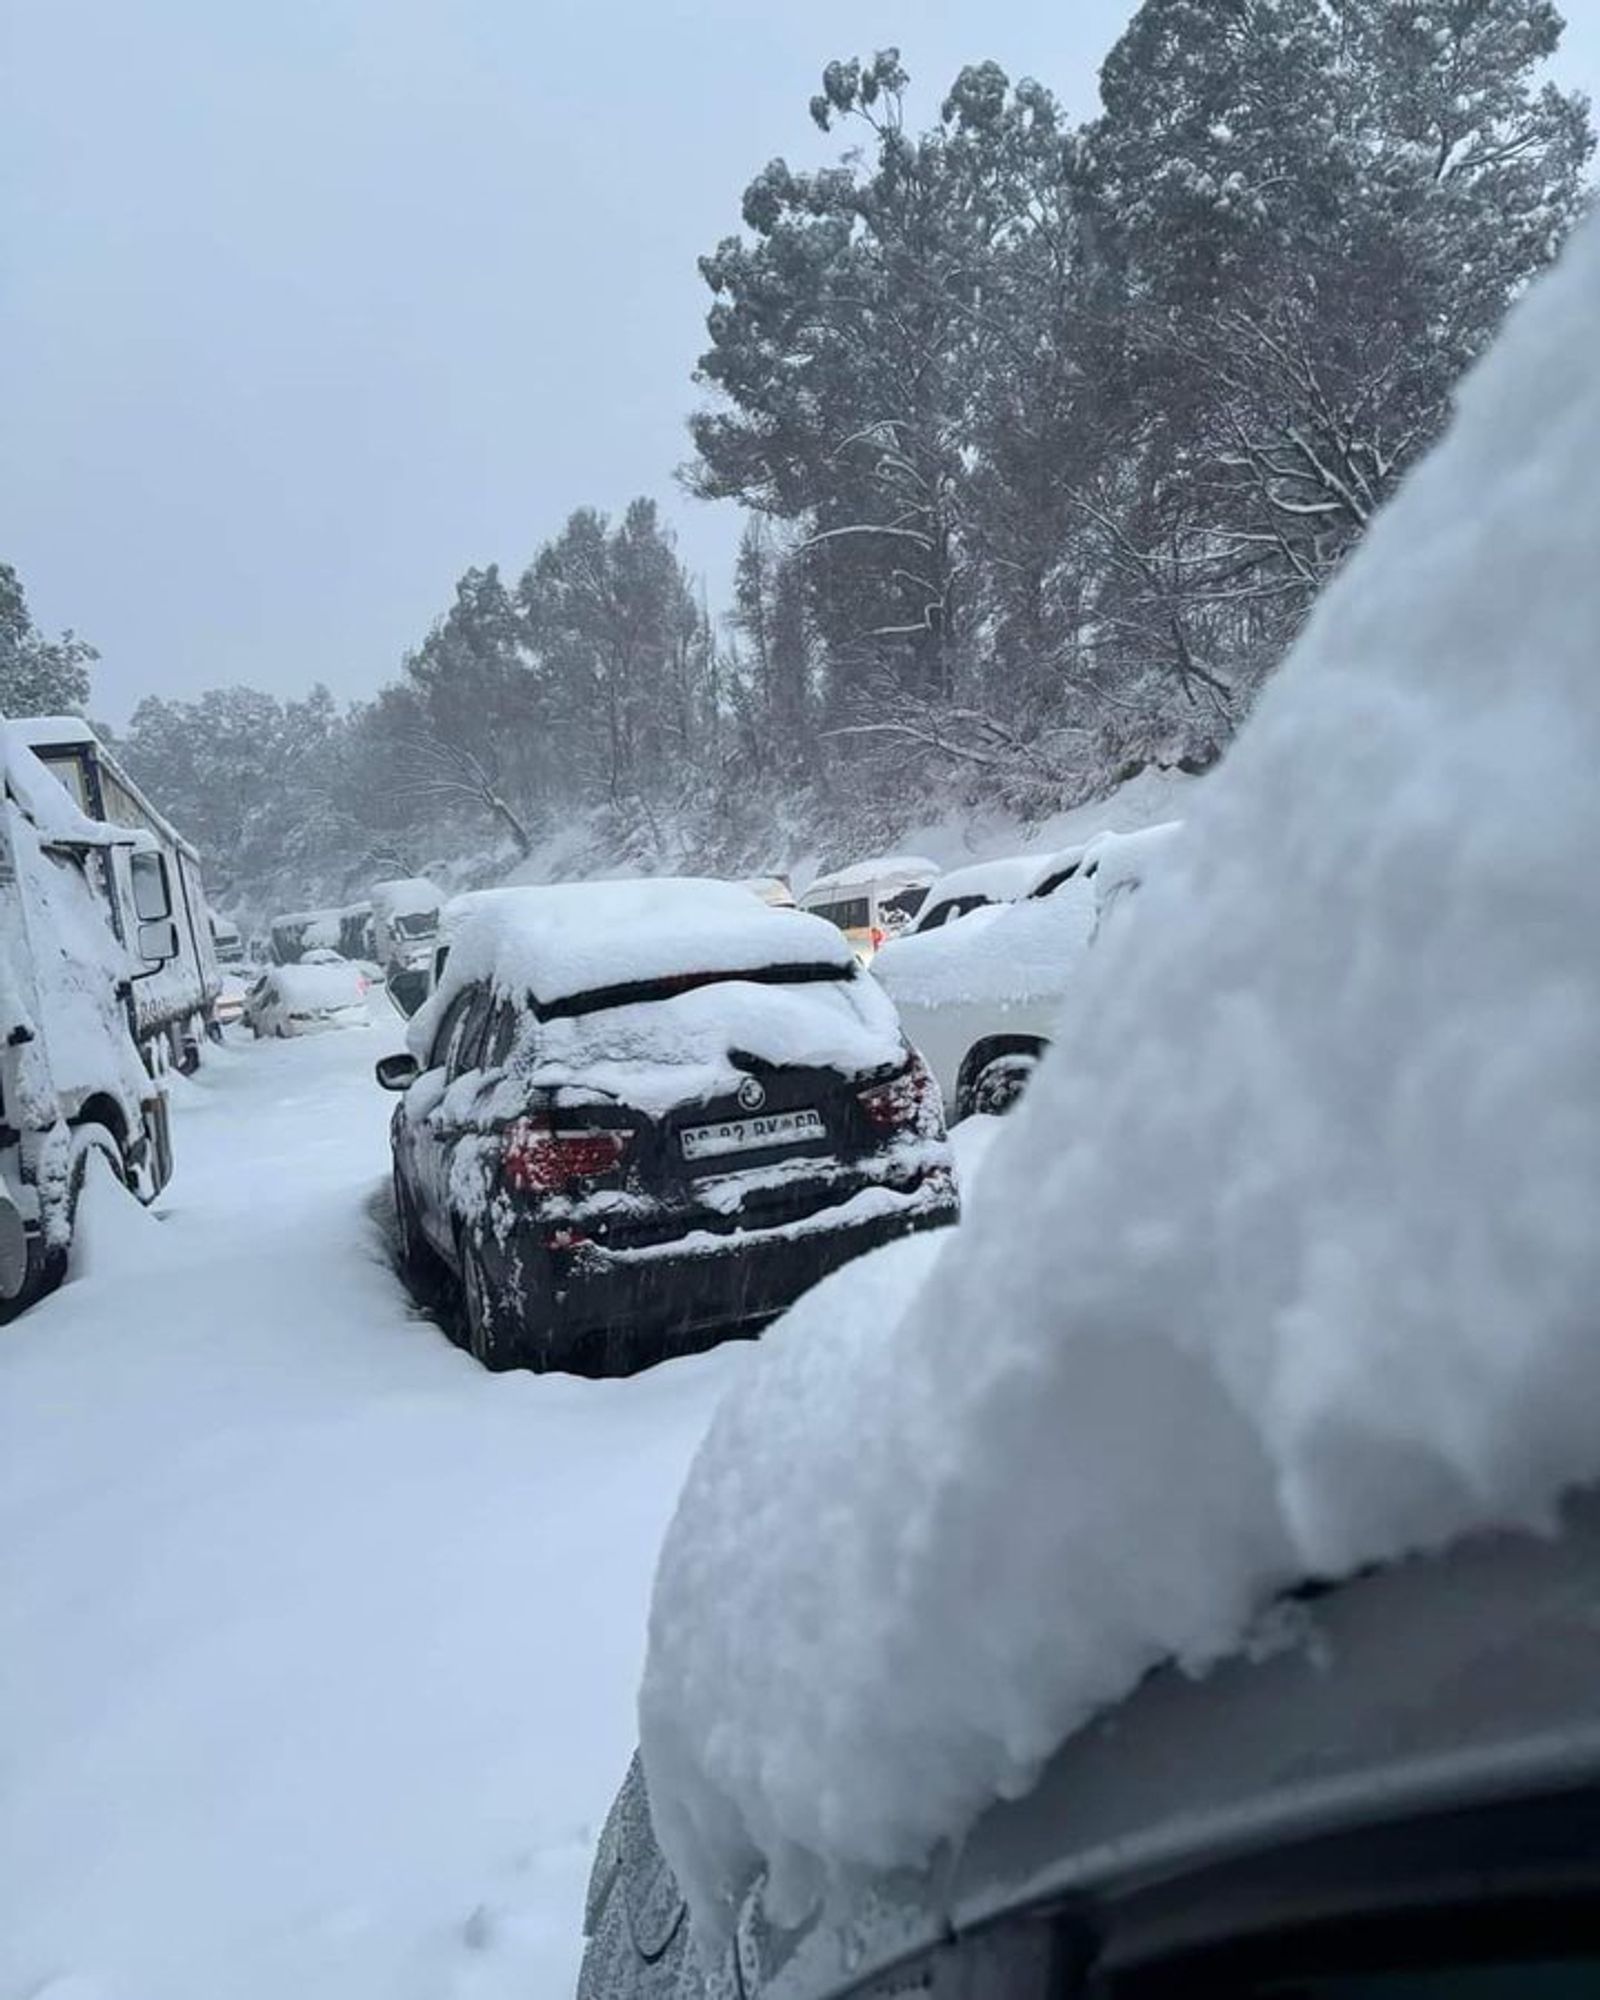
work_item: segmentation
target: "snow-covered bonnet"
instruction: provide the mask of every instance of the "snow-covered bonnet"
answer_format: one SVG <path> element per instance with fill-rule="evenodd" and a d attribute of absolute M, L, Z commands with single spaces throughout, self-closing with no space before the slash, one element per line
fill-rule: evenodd
<path fill-rule="evenodd" d="M 1588 223 L 1463 388 L 1452 432 L 1401 492 L 1325 600 L 1219 772 L 1192 795 L 1185 836 L 1091 954 L 1035 1088 L 999 1144 L 962 1229 L 896 1288 L 841 1272 L 789 1314 L 720 1410 L 692 1470 L 660 1559 L 641 1705 L 642 1744 L 657 1832 L 703 1930 L 715 1935 L 763 1865 L 771 1914 L 798 1916 L 831 1876 L 919 1861 L 999 1796 L 1024 1791 L 1062 1738 L 1166 1656 L 1200 1666 L 1237 1646 L 1256 1611 L 1286 1582 L 1441 1543 L 1485 1522 L 1548 1524 L 1563 1490 L 1600 1477 L 1600 375 L 1600 222 Z"/>

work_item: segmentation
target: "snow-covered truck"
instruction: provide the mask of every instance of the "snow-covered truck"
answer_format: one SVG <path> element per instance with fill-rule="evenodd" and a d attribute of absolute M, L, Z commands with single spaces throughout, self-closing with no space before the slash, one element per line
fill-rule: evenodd
<path fill-rule="evenodd" d="M 140 1057 L 136 995 L 159 979 L 180 950 L 168 861 L 147 831 L 99 822 L 83 812 L 7 724 L 0 718 L 0 1324 L 59 1283 L 66 1271 L 79 1197 L 91 1157 L 99 1155 L 140 1199 L 151 1200 L 171 1173 L 165 1094 Z M 100 878 L 111 873 L 127 886 L 131 933 L 126 940 L 113 929 Z"/>
<path fill-rule="evenodd" d="M 146 832 L 165 861 L 179 946 L 173 959 L 135 987 L 136 1037 L 150 1067 L 156 1070 L 169 1060 L 184 1071 L 196 1066 L 222 982 L 197 850 L 147 798 L 80 717 L 15 718 L 10 726 L 92 822 Z M 131 945 L 138 920 L 124 863 L 130 847 L 118 841 L 107 845 L 96 880 L 118 938 Z"/>

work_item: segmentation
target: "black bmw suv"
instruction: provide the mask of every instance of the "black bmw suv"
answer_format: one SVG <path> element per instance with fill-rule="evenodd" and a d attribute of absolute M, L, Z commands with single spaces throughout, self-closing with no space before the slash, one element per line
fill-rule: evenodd
<path fill-rule="evenodd" d="M 776 1315 L 822 1275 L 878 1242 L 956 1220 L 958 1199 L 937 1084 L 901 1035 L 892 1006 L 832 927 L 795 911 L 771 909 L 731 884 L 662 880 L 515 889 L 475 900 L 454 941 L 444 982 L 409 1027 L 409 1052 L 378 1063 L 378 1081 L 403 1095 L 391 1125 L 398 1234 L 409 1279 L 455 1290 L 461 1330 L 483 1365 L 614 1373 Z"/>

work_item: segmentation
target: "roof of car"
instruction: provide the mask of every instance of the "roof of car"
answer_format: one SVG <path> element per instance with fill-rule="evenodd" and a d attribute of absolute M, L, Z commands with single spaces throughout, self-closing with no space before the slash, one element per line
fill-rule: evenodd
<path fill-rule="evenodd" d="M 762 2000 L 823 2000 L 949 1933 L 973 1929 L 1007 1912 L 1069 1896 L 1104 1898 L 1292 1842 L 1507 1799 L 1600 1786 L 1600 1489 L 1572 1499 L 1558 1535 L 1495 1531 L 1317 1594 L 1283 1601 L 1261 1624 L 1253 1650 L 1198 1677 L 1169 1666 L 1059 1748 L 1027 1796 L 991 1808 L 956 1855 L 927 1871 L 837 1892 L 799 1934 L 768 1933 Z"/>
<path fill-rule="evenodd" d="M 458 900 L 446 911 L 451 950 L 446 975 L 429 1009 L 439 1012 L 462 986 L 479 980 L 550 1003 L 634 983 L 697 973 L 739 974 L 788 965 L 829 966 L 848 973 L 854 963 L 849 944 L 833 926 L 795 910 L 768 906 L 737 884 L 694 878 L 655 878 L 508 888 Z"/>

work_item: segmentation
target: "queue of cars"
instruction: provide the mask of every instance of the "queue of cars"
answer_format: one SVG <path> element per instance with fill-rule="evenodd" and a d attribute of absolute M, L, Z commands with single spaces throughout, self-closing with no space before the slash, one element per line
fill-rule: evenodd
<path fill-rule="evenodd" d="M 731 883 L 653 879 L 493 889 L 427 901 L 426 920 L 388 972 L 386 994 L 409 1023 L 406 1052 L 378 1063 L 379 1083 L 402 1096 L 390 1126 L 398 1243 L 404 1275 L 485 1366 L 616 1372 L 772 1317 L 825 1272 L 884 1239 L 955 1220 L 958 1200 L 944 1117 L 1009 1109 L 1048 1043 L 1054 1011 L 1093 932 L 1108 840 L 1078 850 L 982 863 L 944 875 L 919 856 L 890 856 L 817 878 L 798 902 L 780 876 Z M 329 950 L 302 950 L 297 962 L 268 969 L 250 994 L 245 1015 L 256 1035 L 288 1036 L 365 1020 L 365 997 Z"/>

